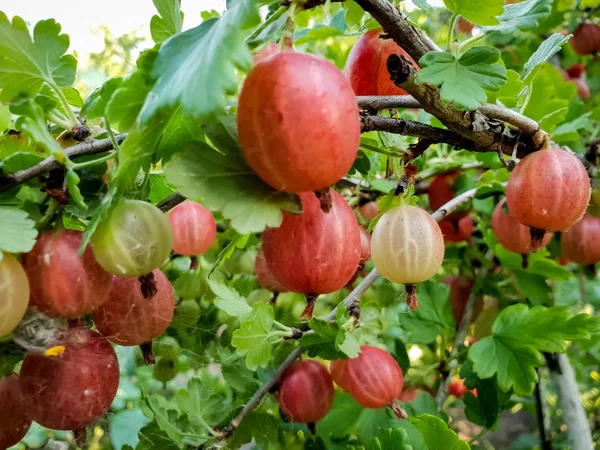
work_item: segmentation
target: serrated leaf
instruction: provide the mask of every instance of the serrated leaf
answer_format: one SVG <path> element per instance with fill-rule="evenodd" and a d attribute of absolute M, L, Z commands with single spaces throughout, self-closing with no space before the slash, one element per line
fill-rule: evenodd
<path fill-rule="evenodd" d="M 152 395 L 142 395 L 146 405 L 153 414 L 153 418 L 157 425 L 170 439 L 176 443 L 179 448 L 183 447 L 183 441 L 187 434 L 178 424 L 178 415 L 171 405 L 169 405 L 164 397 L 154 394 Z"/>
<path fill-rule="evenodd" d="M 309 326 L 315 333 L 304 334 L 299 341 L 300 345 L 304 348 L 310 357 L 320 357 L 331 360 L 347 358 L 345 354 L 337 348 L 336 341 L 340 330 L 338 324 L 316 316 L 309 322 Z"/>
<path fill-rule="evenodd" d="M 469 443 L 460 440 L 456 433 L 441 419 L 435 416 L 425 414 L 410 420 L 419 430 L 423 436 L 428 450 L 470 450 Z"/>
<path fill-rule="evenodd" d="M 412 343 L 420 343 L 427 344 L 435 341 L 438 336 L 444 333 L 453 333 L 455 328 L 455 324 L 452 316 L 449 299 L 449 288 L 443 283 L 439 282 L 427 281 L 418 285 L 417 290 L 417 295 L 419 299 L 419 309 L 406 313 L 400 313 L 399 318 L 399 324 L 401 328 L 405 330 L 408 335 L 408 341 Z"/>
<path fill-rule="evenodd" d="M 16 208 L 4 207 L 0 207 L 0 251 L 11 253 L 25 253 L 30 251 L 33 247 L 38 233 L 35 227 L 35 222 L 29 218 L 27 212 Z"/>
<path fill-rule="evenodd" d="M 240 152 L 225 154 L 216 151 L 206 143 L 194 141 L 187 144 L 184 152 L 174 156 L 164 169 L 168 179 L 182 194 L 191 199 L 199 201 L 208 209 L 221 211 L 224 217 L 231 220 L 231 226 L 241 234 L 261 232 L 267 227 L 279 227 L 283 218 L 281 208 L 294 212 L 301 211 L 293 195 L 276 191 L 261 180 L 247 165 Z"/>
<path fill-rule="evenodd" d="M 241 448 L 243 444 L 250 443 L 254 439 L 261 449 L 268 450 L 274 450 L 278 448 L 277 438 L 279 430 L 279 422 L 273 415 L 262 412 L 253 411 L 242 421 L 240 425 L 235 431 L 230 441 L 231 448 Z"/>
<path fill-rule="evenodd" d="M 262 302 L 258 302 L 253 307 L 250 315 L 241 322 L 240 328 L 234 331 L 231 343 L 236 349 L 239 352 L 246 355 L 246 365 L 250 370 L 254 371 L 261 367 L 267 367 L 271 361 L 273 356 L 273 341 L 270 334 L 274 321 L 274 311 L 272 305 Z"/>
<path fill-rule="evenodd" d="M 543 42 L 524 65 L 524 80 L 526 81 L 531 80 L 531 76 L 536 73 L 536 68 L 540 67 L 551 59 L 555 54 L 559 52 L 564 44 L 569 41 L 572 35 L 565 36 L 560 33 L 554 33 Z"/>
<path fill-rule="evenodd" d="M 413 4 L 422 10 L 426 12 L 428 12 L 432 10 L 434 8 L 428 4 L 427 0 L 412 0 Z"/>
<path fill-rule="evenodd" d="M 248 316 L 252 312 L 252 308 L 246 301 L 236 290 L 226 285 L 226 283 L 208 279 L 208 284 L 210 288 L 217 297 L 214 301 L 216 307 L 228 314 L 242 320 Z"/>
<path fill-rule="evenodd" d="M 111 122 L 111 126 L 116 128 L 121 132 L 127 132 L 132 130 L 136 124 L 138 116 L 153 85 L 153 81 L 144 71 L 137 71 L 123 81 L 120 85 L 112 94 L 106 105 L 109 118 Z M 105 115 L 103 110 L 101 116 Z"/>
<path fill-rule="evenodd" d="M 517 99 L 523 88 L 523 83 L 520 78 L 520 75 L 515 71 L 511 69 L 506 71 L 507 79 L 507 83 L 503 85 L 500 89 L 494 92 L 490 91 L 487 92 L 488 100 L 489 103 L 495 103 L 499 101 L 508 108 L 513 108 L 517 106 Z"/>
<path fill-rule="evenodd" d="M 481 340 L 469 348 L 468 356 L 473 365 L 474 370 L 480 378 L 485 379 L 496 375 L 499 387 L 506 392 L 512 387 L 517 395 L 530 395 L 537 380 L 536 367 L 543 363 L 543 358 L 540 352 L 565 352 L 567 348 L 567 341 L 584 340 L 589 339 L 591 334 L 600 331 L 600 320 L 585 314 L 569 316 L 567 308 L 558 306 L 550 308 L 539 306 L 529 309 L 525 304 L 517 304 L 504 309 L 498 316 L 492 328 L 492 335 Z"/>
<path fill-rule="evenodd" d="M 140 409 L 134 409 L 118 411 L 116 414 L 109 416 L 109 429 L 111 441 L 116 450 L 125 450 L 127 447 L 134 448 L 138 445 L 139 441 L 138 433 L 144 426 L 148 425 L 149 420 L 144 416 Z"/>
<path fill-rule="evenodd" d="M 150 25 L 150 29 L 152 38 L 156 44 L 159 44 L 166 40 L 173 35 L 179 33 L 182 29 L 183 15 L 180 10 L 180 0 L 153 0 L 154 5 L 158 11 L 160 15 L 154 15 L 151 20 Z"/>
<path fill-rule="evenodd" d="M 151 422 L 140 430 L 138 434 L 139 442 L 136 447 L 136 450 L 155 450 L 159 449 L 164 450 L 180 450 L 180 446 L 175 443 L 155 422 Z"/>
<path fill-rule="evenodd" d="M 112 78 L 105 83 L 100 87 L 96 88 L 86 99 L 80 112 L 80 115 L 88 119 L 101 118 L 105 113 L 106 105 L 112 96 L 114 92 L 122 86 L 123 82 L 123 78 Z"/>
<path fill-rule="evenodd" d="M 486 91 L 496 91 L 507 81 L 506 68 L 500 63 L 500 53 L 498 49 L 491 47 L 472 47 L 459 58 L 450 53 L 444 52 L 430 52 L 423 56 L 419 62 L 422 69 L 416 73 L 416 82 L 420 84 L 428 83 L 434 86 L 441 86 L 440 96 L 444 102 L 454 104 L 455 108 L 472 111 L 487 101 Z"/>
<path fill-rule="evenodd" d="M 61 28 L 54 19 L 42 20 L 35 25 L 32 38 L 23 19 L 17 16 L 10 22 L 4 13 L 0 11 L 0 101 L 10 102 L 23 93 L 32 99 L 40 90 L 44 82 L 56 87 L 62 87 L 71 86 L 75 80 L 75 75 L 77 60 L 71 55 L 64 55 L 69 46 L 69 37 L 64 34 L 60 34 Z"/>
<path fill-rule="evenodd" d="M 176 395 L 177 403 L 182 412 L 186 414 L 192 428 L 198 433 L 202 430 L 204 435 L 208 437 L 207 431 L 204 424 L 215 424 L 219 422 L 227 412 L 231 406 L 231 397 L 214 389 L 214 387 L 205 380 L 198 378 L 192 378 L 188 383 L 186 389 L 178 391 Z"/>
<path fill-rule="evenodd" d="M 484 32 L 497 31 L 503 33 L 515 33 L 519 31 L 523 32 L 535 29 L 541 20 L 548 16 L 552 10 L 553 0 L 530 0 L 514 4 L 507 4 L 504 8 L 504 12 L 496 18 L 501 22 L 498 25 L 484 28 Z"/>
<path fill-rule="evenodd" d="M 412 446 L 408 444 L 409 439 L 406 430 L 396 428 L 398 429 L 386 429 L 380 436 L 376 437 L 369 450 L 413 450 Z"/>
<path fill-rule="evenodd" d="M 503 0 L 488 0 L 484 2 L 477 0 L 444 0 L 444 3 L 450 11 L 463 17 L 467 20 L 477 25 L 493 25 L 498 24 L 498 20 L 496 17 L 503 13 Z"/>
<path fill-rule="evenodd" d="M 258 10 L 263 0 L 239 0 L 221 17 L 206 20 L 196 27 L 172 37 L 161 48 L 152 73 L 158 80 L 146 102 L 142 115 L 142 122 L 147 123 L 158 110 L 169 106 L 180 105 L 184 114 L 203 119 L 214 117 L 223 112 L 226 102 L 225 95 L 237 92 L 238 82 L 235 69 L 248 70 L 252 67 L 252 56 L 245 40 L 246 30 L 260 22 Z"/>

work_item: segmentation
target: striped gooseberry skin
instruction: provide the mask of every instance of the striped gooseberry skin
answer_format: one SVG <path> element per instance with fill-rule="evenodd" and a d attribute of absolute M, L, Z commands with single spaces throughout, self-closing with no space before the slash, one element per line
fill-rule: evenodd
<path fill-rule="evenodd" d="M 116 354 L 109 342 L 97 333 L 84 327 L 60 331 L 55 345 L 64 347 L 64 352 L 55 354 L 29 353 L 24 360 L 19 377 L 19 382 L 22 394 L 30 405 L 31 418 L 44 427 L 56 430 L 79 430 L 96 421 L 107 412 L 116 395 L 119 383 L 119 366 Z"/>
<path fill-rule="evenodd" d="M 430 214 L 420 208 L 406 204 L 402 204 L 390 210 L 383 215 L 373 230 L 371 245 L 372 258 L 375 266 L 382 276 L 392 282 L 406 284 L 414 284 L 429 280 L 439 269 L 444 259 L 444 242 L 442 233 L 437 223 Z"/>
<path fill-rule="evenodd" d="M 387 61 L 390 55 L 394 54 L 407 58 L 417 70 L 418 66 L 406 51 L 396 44 L 393 39 L 380 39 L 383 29 L 375 29 L 367 32 L 358 40 L 350 52 L 345 67 L 345 72 L 355 94 L 360 96 L 373 95 L 408 95 L 405 91 L 394 84 L 387 69 Z"/>
<path fill-rule="evenodd" d="M 332 209 L 327 214 L 321 210 L 320 203 L 313 192 L 299 193 L 304 211 L 300 214 L 292 214 L 284 211 L 282 223 L 279 228 L 265 230 L 262 238 L 264 255 L 268 266 L 277 280 L 291 291 L 304 294 L 324 294 L 336 291 L 345 286 L 357 270 L 361 251 L 359 226 L 351 208 L 340 194 L 331 190 Z"/>
<path fill-rule="evenodd" d="M 335 360 L 330 362 L 330 372 L 333 380 L 338 386 L 344 390 L 348 391 L 348 387 L 345 379 L 345 375 L 347 360 L 343 360 Z"/>
<path fill-rule="evenodd" d="M 8 253 L 4 253 L 3 258 L 0 262 L 0 290 L 2 301 L 0 301 L 0 337 L 10 333 L 17 326 L 24 316 L 30 301 L 30 288 L 28 279 L 25 271 L 17 259 L 12 255 Z"/>
<path fill-rule="evenodd" d="M 263 288 L 268 290 L 272 292 L 279 292 L 277 293 L 287 292 L 287 289 L 277 280 L 268 266 L 262 249 L 258 249 L 255 261 L 255 274 L 257 278 L 258 284 Z"/>
<path fill-rule="evenodd" d="M 159 269 L 152 271 L 156 283 L 157 293 L 150 299 L 145 298 L 142 292 L 140 281 L 136 278 L 130 278 L 114 277 L 112 288 L 105 302 L 93 313 L 93 320 L 101 334 L 112 342 L 124 346 L 142 345 L 161 335 L 168 327 L 174 315 L 174 294 L 173 289 L 167 278 Z"/>
<path fill-rule="evenodd" d="M 278 190 L 295 193 L 324 189 L 341 179 L 350 169 L 357 155 L 360 138 L 360 118 L 353 91 L 341 71 L 328 61 L 317 56 L 292 52 L 284 52 L 272 56 L 256 65 L 245 81 L 239 98 L 237 122 L 242 150 L 251 168 L 267 183 Z"/>
<path fill-rule="evenodd" d="M 506 194 L 506 200 L 511 216 L 524 225 L 541 230 L 556 231 L 566 230 L 582 218 L 589 203 L 591 192 L 590 180 L 584 166 L 576 156 L 564 150 L 555 148 L 535 152 L 528 155 L 520 161 L 512 172 L 507 185 Z"/>
<path fill-rule="evenodd" d="M 216 237 L 216 224 L 213 215 L 204 207 L 199 203 L 187 200 L 178 205 L 169 212 L 168 217 L 173 233 L 173 249 L 177 254 L 185 256 L 195 256 L 200 255 L 208 251 L 215 241 Z"/>
<path fill-rule="evenodd" d="M 474 228 L 473 221 L 470 217 L 463 217 L 463 218 L 454 223 L 446 219 L 439 222 L 438 223 L 443 235 L 445 243 L 456 243 L 466 241 L 472 236 Z"/>
<path fill-rule="evenodd" d="M 447 173 L 438 175 L 432 179 L 428 187 L 428 196 L 430 207 L 434 212 L 439 209 L 456 196 L 456 191 L 453 189 L 453 185 L 460 174 L 459 170 Z M 443 220 L 450 221 L 456 221 L 468 215 L 469 211 L 463 208 L 450 214 Z"/>
<path fill-rule="evenodd" d="M 568 230 L 562 233 L 561 242 L 563 256 L 576 263 L 586 265 L 594 264 L 600 261 L 600 219 L 592 216 L 586 215 L 583 219 L 574 225 Z"/>
<path fill-rule="evenodd" d="M 401 394 L 404 382 L 401 368 L 392 356 L 387 352 L 377 347 L 369 346 L 361 346 L 361 351 L 358 358 L 348 359 L 346 363 L 344 380 L 350 393 L 358 403 L 365 407 L 375 409 L 384 407 L 396 399 Z"/>
<path fill-rule="evenodd" d="M 596 24 L 587 22 L 582 24 L 573 32 L 573 36 L 570 42 L 571 46 L 576 53 L 580 55 L 591 55 L 600 51 L 600 27 Z"/>
<path fill-rule="evenodd" d="M 23 265 L 28 277 L 31 290 L 31 304 L 37 307 L 40 311 L 49 316 L 73 319 L 81 317 L 92 312 L 104 302 L 111 288 L 113 276 L 102 267 L 95 259 L 92 249 L 88 246 L 80 258 L 78 252 L 84 233 L 72 230 L 57 230 L 51 232 L 43 233 L 38 239 L 31 252 L 25 256 Z"/>
<path fill-rule="evenodd" d="M 326 416 L 331 409 L 334 396 L 334 389 L 331 376 L 325 367 L 319 362 L 313 360 L 297 361 L 285 372 L 280 383 L 278 391 L 279 404 L 283 412 L 291 421 L 299 423 L 314 423 Z"/>
<path fill-rule="evenodd" d="M 371 257 L 371 236 L 364 227 L 359 227 L 360 234 L 361 250 L 360 258 L 359 263 L 361 265 L 365 264 Z"/>
<path fill-rule="evenodd" d="M 0 419 L 0 449 L 5 449 L 14 445 L 21 441 L 26 434 L 32 423 L 28 406 L 20 391 L 18 376 L 13 374 L 0 379 Z"/>
<path fill-rule="evenodd" d="M 148 274 L 162 265 L 169 256 L 173 246 L 173 234 L 168 218 L 156 207 L 149 203 L 137 200 L 124 200 L 115 205 L 106 219 L 99 224 L 91 240 L 94 255 L 101 266 L 113 275 L 129 277 L 136 277 Z"/>
<path fill-rule="evenodd" d="M 526 254 L 530 254 L 530 233 L 529 228 L 517 221 L 512 215 L 505 211 L 504 206 L 506 203 L 506 199 L 502 199 L 495 207 L 492 217 L 492 227 L 495 235 L 499 243 L 506 249 L 515 253 Z M 546 233 L 542 242 L 542 247 L 548 244 L 552 237 L 552 233 Z"/>

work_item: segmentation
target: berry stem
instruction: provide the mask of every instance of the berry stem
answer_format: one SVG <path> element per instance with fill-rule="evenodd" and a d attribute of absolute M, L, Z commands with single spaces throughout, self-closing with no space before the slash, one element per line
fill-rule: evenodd
<path fill-rule="evenodd" d="M 143 358 L 146 365 L 154 365 L 156 362 L 156 360 L 152 350 L 152 342 L 147 342 L 149 343 L 144 343 L 139 346 L 142 352 Z"/>
<path fill-rule="evenodd" d="M 408 284 L 405 285 L 405 290 L 407 294 L 407 302 L 409 311 L 411 311 L 415 310 L 419 308 L 418 303 L 418 299 L 416 293 L 416 285 Z"/>
<path fill-rule="evenodd" d="M 546 231 L 538 228 L 530 227 L 530 235 L 531 239 L 529 247 L 530 252 L 533 253 L 537 252 L 542 246 L 543 241 Z"/>
<path fill-rule="evenodd" d="M 151 273 L 138 277 L 138 281 L 141 283 L 140 287 L 142 294 L 144 298 L 149 300 L 153 298 L 157 294 L 158 290 L 156 282 L 152 271 Z"/>
<path fill-rule="evenodd" d="M 395 401 L 390 402 L 388 406 L 392 409 L 397 418 L 402 420 L 408 418 L 408 416 L 406 412 L 403 408 L 400 407 L 397 400 L 393 400 Z"/>
<path fill-rule="evenodd" d="M 332 208 L 332 204 L 331 191 L 330 187 L 323 188 L 325 189 L 315 191 L 315 195 L 316 195 L 320 202 L 320 206 L 322 211 L 326 213 L 330 212 Z"/>
<path fill-rule="evenodd" d="M 521 254 L 522 260 L 522 261 L 521 265 L 523 269 L 527 269 L 529 266 L 529 254 Z"/>

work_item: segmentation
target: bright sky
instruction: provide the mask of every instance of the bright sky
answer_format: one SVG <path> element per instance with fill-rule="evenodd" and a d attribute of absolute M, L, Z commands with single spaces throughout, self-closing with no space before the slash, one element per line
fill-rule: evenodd
<path fill-rule="evenodd" d="M 80 64 L 85 65 L 88 53 L 101 51 L 104 47 L 102 35 L 93 33 L 101 25 L 107 25 L 116 37 L 134 30 L 139 30 L 139 35 L 150 37 L 149 26 L 150 19 L 156 12 L 152 0 L 0 0 L 0 10 L 4 12 L 11 18 L 15 15 L 19 15 L 32 25 L 41 19 L 54 18 L 61 24 L 63 29 L 71 38 L 71 51 L 76 50 L 80 57 Z M 200 21 L 200 11 L 214 9 L 221 13 L 225 8 L 225 0 L 182 0 L 182 9 L 185 14 L 184 28 L 188 29 L 198 25 Z M 431 6 L 443 6 L 443 0 L 427 0 Z"/>

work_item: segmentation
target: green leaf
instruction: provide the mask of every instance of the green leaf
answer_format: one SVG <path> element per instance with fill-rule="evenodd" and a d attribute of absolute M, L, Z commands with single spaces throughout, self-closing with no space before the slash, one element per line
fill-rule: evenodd
<path fill-rule="evenodd" d="M 224 154 L 216 151 L 205 142 L 191 142 L 186 145 L 185 152 L 175 155 L 164 169 L 168 179 L 186 197 L 199 201 L 208 209 L 221 211 L 225 218 L 230 219 L 232 227 L 242 234 L 261 232 L 267 227 L 279 227 L 283 218 L 281 209 L 300 213 L 299 205 L 295 202 L 296 196 L 276 191 L 261 180 L 247 165 L 240 151 Z"/>
<path fill-rule="evenodd" d="M 537 68 L 538 68 L 550 60 L 554 55 L 560 51 L 562 46 L 571 39 L 571 35 L 564 36 L 560 33 L 554 33 L 543 42 L 524 65 L 524 80 L 530 80 L 531 76 L 535 74 Z"/>
<path fill-rule="evenodd" d="M 428 83 L 434 86 L 441 86 L 440 96 L 444 102 L 454 104 L 458 109 L 473 110 L 487 101 L 486 91 L 497 91 L 507 80 L 506 69 L 500 62 L 500 53 L 498 49 L 491 47 L 472 47 L 459 58 L 450 53 L 444 52 L 430 52 L 423 56 L 419 62 L 422 69 L 416 73 L 416 82 L 420 84 Z"/>
<path fill-rule="evenodd" d="M 180 446 L 175 443 L 155 422 L 151 422 L 140 430 L 138 434 L 139 440 L 136 450 L 180 450 Z"/>
<path fill-rule="evenodd" d="M 109 417 L 109 428 L 111 441 L 115 450 L 119 450 L 128 445 L 135 449 L 139 442 L 138 433 L 142 428 L 148 424 L 149 420 L 143 414 L 140 409 L 133 409 L 129 410 L 122 410 Z"/>
<path fill-rule="evenodd" d="M 279 422 L 273 415 L 262 412 L 253 411 L 242 421 L 234 433 L 229 442 L 232 448 L 241 448 L 243 444 L 249 443 L 254 439 L 259 448 L 265 450 L 275 450 L 279 448 L 278 444 Z"/>
<path fill-rule="evenodd" d="M 563 123 L 556 128 L 552 134 L 552 137 L 555 142 L 561 145 L 576 142 L 581 138 L 580 131 L 586 129 L 589 125 L 591 112 L 588 112 L 569 122 Z"/>
<path fill-rule="evenodd" d="M 401 328 L 405 330 L 408 335 L 407 340 L 412 343 L 419 343 L 428 344 L 434 342 L 437 336 L 446 333 L 453 333 L 455 329 L 455 324 L 452 316 L 449 299 L 449 287 L 440 282 L 427 281 L 418 285 L 417 290 L 417 294 L 419 301 L 419 308 L 414 311 L 399 314 L 399 324 Z"/>
<path fill-rule="evenodd" d="M 313 29 L 303 30 L 300 32 L 294 33 L 294 45 L 302 45 L 308 43 L 322 41 L 343 35 L 343 32 L 336 28 L 319 24 L 312 28 Z"/>
<path fill-rule="evenodd" d="M 413 450 L 412 446 L 408 444 L 409 439 L 406 430 L 397 428 L 395 429 L 387 429 L 378 437 L 376 437 L 369 449 L 372 450 Z"/>
<path fill-rule="evenodd" d="M 542 276 L 529 273 L 522 271 L 514 271 L 517 281 L 517 285 L 522 295 L 529 300 L 532 305 L 542 305 L 549 306 L 552 298 L 552 290 L 546 282 L 546 278 Z"/>
<path fill-rule="evenodd" d="M 272 305 L 262 302 L 258 302 L 253 306 L 252 311 L 248 317 L 240 324 L 240 328 L 234 331 L 231 343 L 239 352 L 246 355 L 246 365 L 249 369 L 254 371 L 261 367 L 267 367 L 271 361 L 273 356 L 273 341 L 270 334 L 274 321 L 274 311 Z"/>
<path fill-rule="evenodd" d="M 157 425 L 170 439 L 176 443 L 179 448 L 183 447 L 183 442 L 186 434 L 179 422 L 179 416 L 173 405 L 168 405 L 166 398 L 156 394 L 150 395 L 145 395 L 143 392 L 143 399 L 147 407 L 153 415 L 153 418 Z"/>
<path fill-rule="evenodd" d="M 233 353 L 228 348 L 219 348 L 218 350 L 221 363 L 221 372 L 226 383 L 238 392 L 245 393 L 249 393 L 253 394 L 255 390 L 259 387 L 261 383 L 255 376 L 254 372 L 250 371 L 246 366 L 243 359 L 240 355 Z"/>
<path fill-rule="evenodd" d="M 4 207 L 0 207 L 0 230 L 3 230 L 0 234 L 0 251 L 11 253 L 25 253 L 30 251 L 35 244 L 38 233 L 35 227 L 35 222 L 29 218 L 27 212 L 16 208 Z"/>
<path fill-rule="evenodd" d="M 510 398 L 511 392 L 505 393 L 498 388 L 495 377 L 484 380 L 480 379 L 473 371 L 473 366 L 471 362 L 467 360 L 461 367 L 460 372 L 461 377 L 465 379 L 466 386 L 470 389 L 477 389 L 477 397 L 469 392 L 462 398 L 465 405 L 465 413 L 468 419 L 474 423 L 483 426 L 488 429 L 494 428 L 505 405 Z"/>
<path fill-rule="evenodd" d="M 11 113 L 8 105 L 2 104 L 0 104 L 0 134 L 4 132 L 4 131 L 8 129 L 11 123 Z"/>
<path fill-rule="evenodd" d="M 530 309 L 525 304 L 517 304 L 504 309 L 498 316 L 492 328 L 492 335 L 481 340 L 469 348 L 468 358 L 473 362 L 474 370 L 480 378 L 485 379 L 497 375 L 498 385 L 504 392 L 512 388 L 517 395 L 530 395 L 537 380 L 536 367 L 543 363 L 541 352 L 565 352 L 567 348 L 567 341 L 586 340 L 590 338 L 591 334 L 600 330 L 600 319 L 584 314 L 569 316 L 567 307 L 556 306 L 551 308 L 537 306 Z"/>
<path fill-rule="evenodd" d="M 25 355 L 25 350 L 16 344 L 11 341 L 6 342 L 0 342 L 0 379 L 5 376 L 8 376 L 12 374 L 16 365 L 24 359 Z"/>
<path fill-rule="evenodd" d="M 216 307 L 228 314 L 242 320 L 252 312 L 252 308 L 246 301 L 236 290 L 230 287 L 224 282 L 215 281 L 209 279 L 208 284 L 210 288 L 217 297 L 214 301 Z"/>
<path fill-rule="evenodd" d="M 169 106 L 180 105 L 185 115 L 206 119 L 222 113 L 226 104 L 225 94 L 233 95 L 237 90 L 238 84 L 236 69 L 248 71 L 252 64 L 252 56 L 244 40 L 247 29 L 260 23 L 258 10 L 263 0 L 238 0 L 222 17 L 206 20 L 196 27 L 172 37 L 161 48 L 152 73 L 158 80 L 149 97 L 142 114 L 142 122 L 146 123 L 159 109 Z"/>
<path fill-rule="evenodd" d="M 33 40 L 30 35 L 25 22 L 18 15 L 13 18 L 12 25 L 4 13 L 0 11 L 0 101 L 9 102 L 24 94 L 32 99 L 40 90 L 44 82 L 54 87 L 62 87 L 71 86 L 75 80 L 75 76 L 77 61 L 72 55 L 64 55 L 69 46 L 69 36 L 60 33 L 62 27 L 53 19 L 41 21 L 36 24 L 33 31 Z"/>
<path fill-rule="evenodd" d="M 425 414 L 410 420 L 423 435 L 428 450 L 470 450 L 469 443 L 460 440 L 456 433 L 441 419 L 435 416 Z"/>
<path fill-rule="evenodd" d="M 309 327 L 315 332 L 308 334 L 304 334 L 299 341 L 300 345 L 304 348 L 310 357 L 321 357 L 328 360 L 343 359 L 347 357 L 337 346 L 336 343 L 340 330 L 338 324 L 327 320 L 323 318 L 315 316 L 309 323 Z"/>
<path fill-rule="evenodd" d="M 499 23 L 497 17 L 503 13 L 503 0 L 488 0 L 484 2 L 477 0 L 444 0 L 444 3 L 450 11 L 463 17 L 467 20 L 477 25 L 494 25 Z"/>
<path fill-rule="evenodd" d="M 428 4 L 427 0 L 413 0 L 413 2 L 417 7 L 426 12 L 428 12 L 432 10 L 434 8 Z"/>
<path fill-rule="evenodd" d="M 148 74 L 142 71 L 136 71 L 122 82 L 118 88 L 114 91 L 106 105 L 109 118 L 112 126 L 122 132 L 132 131 L 137 124 L 137 118 L 153 85 L 153 81 Z M 108 95 L 112 86 L 108 84 L 106 94 L 102 95 Z M 102 111 L 99 116 L 104 116 L 106 111 Z"/>
<path fill-rule="evenodd" d="M 150 26 L 151 36 L 156 44 L 159 44 L 175 34 L 179 33 L 182 29 L 183 15 L 180 10 L 180 0 L 153 0 L 154 5 L 161 16 L 155 15 L 151 18 Z"/>
<path fill-rule="evenodd" d="M 189 381 L 186 389 L 178 391 L 176 395 L 177 403 L 182 412 L 186 414 L 193 430 L 208 437 L 206 424 L 214 425 L 220 421 L 228 412 L 231 406 L 231 397 L 214 389 L 214 387 L 204 379 L 197 378 L 193 378 Z"/>
<path fill-rule="evenodd" d="M 523 83 L 520 78 L 520 74 L 511 69 L 506 72 L 508 82 L 495 92 L 487 91 L 488 101 L 490 103 L 495 103 L 499 101 L 508 108 L 513 108 L 517 106 L 517 99 L 523 88 Z"/>
<path fill-rule="evenodd" d="M 100 87 L 96 88 L 86 99 L 80 112 L 80 115 L 85 118 L 90 119 L 99 118 L 104 116 L 107 103 L 111 98 L 114 92 L 122 86 L 123 82 L 123 78 L 112 78 L 105 83 Z"/>
<path fill-rule="evenodd" d="M 512 34 L 521 31 L 523 32 L 535 29 L 541 20 L 548 16 L 552 10 L 552 0 L 532 0 L 504 6 L 504 12 L 496 18 L 501 22 L 498 25 L 484 28 L 484 32 L 496 31 L 508 34 Z"/>
<path fill-rule="evenodd" d="M 403 373 L 405 373 L 409 370 L 410 366 L 410 360 L 406 346 L 403 340 L 399 339 L 396 339 L 394 348 L 395 348 L 393 355 L 396 360 L 401 368 Z"/>

